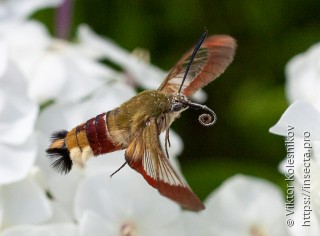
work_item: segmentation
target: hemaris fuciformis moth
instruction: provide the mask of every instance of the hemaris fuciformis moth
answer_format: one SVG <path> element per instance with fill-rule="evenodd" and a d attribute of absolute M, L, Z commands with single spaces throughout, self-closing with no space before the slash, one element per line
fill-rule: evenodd
<path fill-rule="evenodd" d="M 180 116 L 181 112 L 189 108 L 204 110 L 206 113 L 199 116 L 200 123 L 205 126 L 213 125 L 217 119 L 214 112 L 206 106 L 192 102 L 189 98 L 192 94 L 212 81 L 220 75 L 232 61 L 235 53 L 236 43 L 232 37 L 225 35 L 210 36 L 205 40 L 207 32 L 204 32 L 194 49 L 187 52 L 173 68 L 157 90 L 148 90 L 140 93 L 113 110 L 101 114 L 77 126 L 70 131 L 57 131 L 52 136 L 52 143 L 46 151 L 53 160 L 52 166 L 62 173 L 69 173 L 73 164 L 83 165 L 85 161 L 92 157 L 118 150 L 126 149 L 125 154 L 125 162 L 114 174 L 126 164 L 141 174 L 150 185 L 157 189 L 163 195 L 175 201 L 188 210 L 198 211 L 204 209 L 204 205 L 187 184 L 183 182 L 171 165 L 168 159 L 167 145 L 169 141 L 169 128 L 173 121 Z M 165 145 L 166 153 L 162 149 L 159 139 L 159 134 L 166 131 Z"/>

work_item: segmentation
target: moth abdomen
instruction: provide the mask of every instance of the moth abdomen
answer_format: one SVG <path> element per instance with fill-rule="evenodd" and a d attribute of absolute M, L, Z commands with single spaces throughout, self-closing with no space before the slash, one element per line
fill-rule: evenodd
<path fill-rule="evenodd" d="M 86 161 L 92 157 L 122 149 L 122 147 L 114 144 L 109 134 L 106 119 L 107 121 L 107 113 L 103 113 L 77 126 L 69 131 L 59 131 L 52 134 L 52 143 L 47 150 L 49 157 L 55 159 L 52 165 L 58 172 L 65 174 L 69 172 L 73 164 L 83 166 Z"/>
<path fill-rule="evenodd" d="M 85 130 L 87 139 L 92 150 L 94 156 L 97 156 L 103 154 L 108 153 L 119 150 L 124 148 L 120 145 L 117 145 L 114 139 L 110 136 L 109 132 L 109 128 L 107 122 L 110 112 L 106 112 L 108 113 L 103 113 L 93 118 L 88 120 L 85 124 Z"/>

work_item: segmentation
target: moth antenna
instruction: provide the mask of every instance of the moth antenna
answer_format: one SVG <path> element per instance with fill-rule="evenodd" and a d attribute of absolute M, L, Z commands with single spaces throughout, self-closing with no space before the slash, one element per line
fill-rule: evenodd
<path fill-rule="evenodd" d="M 207 35 L 208 31 L 205 29 L 204 33 L 201 36 L 194 49 L 187 66 L 182 82 L 178 91 L 178 93 L 180 93 L 183 85 L 187 76 L 188 72 L 195 57 L 198 51 Z"/>
<path fill-rule="evenodd" d="M 217 117 L 214 111 L 209 108 L 205 105 L 200 104 L 191 102 L 189 101 L 183 101 L 183 103 L 191 108 L 198 110 L 200 109 L 205 111 L 209 113 L 207 113 L 201 114 L 198 119 L 201 125 L 206 126 L 211 126 L 215 124 L 217 120 Z"/>
<path fill-rule="evenodd" d="M 110 175 L 110 177 L 111 179 L 113 175 L 114 175 L 122 169 L 127 163 L 126 161 L 124 164 L 123 164 L 115 171 Z"/>

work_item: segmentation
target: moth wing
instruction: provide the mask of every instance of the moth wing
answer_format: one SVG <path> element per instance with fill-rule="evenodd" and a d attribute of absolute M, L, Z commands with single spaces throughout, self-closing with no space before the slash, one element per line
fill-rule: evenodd
<path fill-rule="evenodd" d="M 183 182 L 171 165 L 165 155 L 160 144 L 157 124 L 155 119 L 151 119 L 140 135 L 133 140 L 128 147 L 125 153 L 126 161 L 130 167 L 134 169 L 142 175 L 148 183 L 159 191 L 163 195 L 175 201 L 185 208 L 190 210 L 197 211 L 204 209 L 204 205 L 196 195 L 195 195 L 187 184 Z"/>
<path fill-rule="evenodd" d="M 197 53 L 191 66 L 181 91 L 184 95 L 189 96 L 215 79 L 224 72 L 227 67 L 232 61 L 235 54 L 236 46 L 236 40 L 227 35 L 215 35 L 209 37 L 205 40 Z M 169 93 L 177 93 L 179 89 L 188 64 L 193 51 L 193 49 L 190 49 L 171 70 L 166 78 L 157 90 Z"/>

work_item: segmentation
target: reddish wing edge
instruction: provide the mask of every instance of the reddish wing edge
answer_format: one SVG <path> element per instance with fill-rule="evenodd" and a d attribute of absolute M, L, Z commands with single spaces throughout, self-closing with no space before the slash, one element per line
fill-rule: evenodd
<path fill-rule="evenodd" d="M 190 96 L 199 89 L 203 87 L 221 75 L 232 61 L 235 54 L 236 46 L 236 40 L 227 35 L 215 35 L 209 37 L 204 41 L 197 54 L 191 66 L 185 82 L 182 88 L 182 93 L 187 96 Z M 169 93 L 174 93 L 178 92 L 184 74 L 193 49 L 188 51 L 172 69 L 161 85 L 158 90 Z"/>
<path fill-rule="evenodd" d="M 142 132 L 141 135 L 137 136 L 128 147 L 125 154 L 126 160 L 129 166 L 141 174 L 149 184 L 158 190 L 163 195 L 175 201 L 185 208 L 194 211 L 199 211 L 205 208 L 203 204 L 197 196 L 192 191 L 188 185 L 184 183 L 173 168 L 164 154 L 160 145 L 157 125 L 155 119 L 151 119 L 150 123 L 147 126 Z"/>

